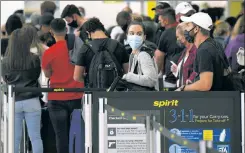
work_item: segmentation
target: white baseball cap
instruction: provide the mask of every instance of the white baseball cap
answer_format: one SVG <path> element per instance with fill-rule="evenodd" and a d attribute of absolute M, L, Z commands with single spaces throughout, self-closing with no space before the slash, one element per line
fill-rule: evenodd
<path fill-rule="evenodd" d="M 176 15 L 180 13 L 182 14 L 186 14 L 187 13 L 191 10 L 194 10 L 191 4 L 187 2 L 182 2 L 180 3 L 176 6 L 175 11 Z"/>
<path fill-rule="evenodd" d="M 201 27 L 209 31 L 212 29 L 213 25 L 212 19 L 211 18 L 207 13 L 199 12 L 197 13 L 196 13 L 189 17 L 181 16 L 180 19 L 184 22 L 192 22 Z"/>

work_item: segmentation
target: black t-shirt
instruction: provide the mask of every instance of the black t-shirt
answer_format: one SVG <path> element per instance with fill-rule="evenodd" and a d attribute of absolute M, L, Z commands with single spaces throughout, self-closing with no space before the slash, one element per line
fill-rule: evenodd
<path fill-rule="evenodd" d="M 218 55 L 220 54 L 224 56 L 224 52 L 223 52 L 216 47 L 214 46 L 219 45 L 211 38 L 209 38 L 201 44 L 197 50 L 197 54 L 195 62 L 195 72 L 197 72 L 199 74 L 197 78 L 198 81 L 200 73 L 205 72 L 213 72 L 213 82 L 212 86 L 211 91 L 220 91 L 222 90 L 223 82 L 223 77 L 224 67 L 220 56 Z M 224 57 L 223 57 L 224 59 L 226 58 Z"/>
<path fill-rule="evenodd" d="M 113 52 L 118 62 L 122 67 L 124 63 L 128 63 L 129 59 L 129 56 L 124 47 L 124 46 L 115 40 L 110 39 L 110 38 L 103 38 L 101 39 L 95 39 L 88 43 L 94 47 L 92 48 L 99 48 L 99 46 L 104 45 L 105 45 L 106 48 L 113 40 L 114 42 L 114 43 L 118 43 L 117 49 Z M 78 52 L 77 55 L 77 60 L 75 64 L 76 65 L 82 66 L 86 68 L 86 72 L 88 73 L 91 62 L 94 55 L 94 53 L 91 49 L 90 47 L 85 44 L 81 47 L 79 54 Z M 109 41 L 107 40 L 109 39 Z"/>
<path fill-rule="evenodd" d="M 172 74 L 171 69 L 171 65 L 173 65 L 169 62 L 172 61 L 175 63 L 177 63 L 179 58 L 180 58 L 181 54 L 184 49 L 179 47 L 176 42 L 177 41 L 176 34 L 176 27 L 171 27 L 173 28 L 165 29 L 166 30 L 162 33 L 158 46 L 158 50 L 159 50 L 165 53 L 164 68 L 164 72 L 166 76 L 166 81 L 172 83 L 176 83 L 176 79 Z"/>
<path fill-rule="evenodd" d="M 158 45 L 162 34 L 165 30 L 165 28 L 160 26 L 159 27 L 158 26 L 155 34 L 155 37 L 153 42 Z"/>

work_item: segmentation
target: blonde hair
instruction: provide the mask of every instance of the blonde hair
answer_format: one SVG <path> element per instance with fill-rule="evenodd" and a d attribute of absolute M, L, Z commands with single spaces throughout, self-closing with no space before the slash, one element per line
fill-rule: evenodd
<path fill-rule="evenodd" d="M 134 13 L 131 15 L 132 21 L 143 22 L 143 17 L 140 15 L 136 13 Z"/>
<path fill-rule="evenodd" d="M 229 24 L 228 23 L 224 21 L 220 21 L 220 22 L 216 24 L 215 29 L 213 33 L 213 35 L 214 37 L 225 36 L 229 34 L 231 28 Z"/>

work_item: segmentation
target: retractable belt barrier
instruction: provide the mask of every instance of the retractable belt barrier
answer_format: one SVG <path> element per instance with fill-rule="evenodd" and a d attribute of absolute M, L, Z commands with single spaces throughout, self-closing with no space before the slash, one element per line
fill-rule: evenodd
<path fill-rule="evenodd" d="M 100 144 L 100 152 L 93 149 L 94 142 L 98 141 L 98 140 L 94 139 L 94 135 L 99 134 L 94 131 L 97 125 L 92 125 L 94 121 L 94 116 L 99 117 L 99 122 L 103 121 L 105 118 L 105 122 L 101 122 L 104 124 L 107 124 L 107 112 L 127 119 L 128 121 L 137 122 L 144 124 L 148 129 L 152 127 L 160 132 L 163 136 L 171 141 L 179 144 L 188 148 L 193 149 L 200 153 L 219 153 L 223 150 L 217 151 L 212 148 L 212 143 L 209 141 L 201 141 L 198 143 L 184 138 L 175 133 L 175 134 L 156 120 L 151 116 L 143 117 L 137 116 L 137 114 L 126 112 L 123 110 L 126 108 L 119 109 L 101 100 L 95 99 L 99 96 L 106 97 L 108 92 L 96 92 L 99 91 L 105 91 L 105 89 L 71 88 L 20 88 L 12 86 L 8 86 L 7 90 L 1 87 L 3 91 L 8 93 L 8 98 L 5 94 L 4 99 L 4 135 L 4 153 L 14 153 L 14 132 L 15 98 L 15 92 L 79 92 L 85 92 L 84 108 L 85 114 L 84 118 L 85 122 L 85 133 L 87 134 L 85 138 L 85 153 L 109 153 L 107 152 L 103 152 L 108 146 L 107 141 L 102 147 Z M 240 103 L 240 104 L 232 107 L 233 111 L 240 106 L 242 112 L 241 116 L 238 111 L 233 113 L 239 114 L 238 118 L 240 121 L 232 120 L 235 124 L 233 126 L 241 125 L 241 121 L 240 118 L 244 120 L 244 105 Z M 139 94 L 138 92 L 124 93 L 120 96 L 122 96 L 120 101 L 126 101 L 135 93 Z M 233 132 L 229 132 L 236 135 L 230 136 L 234 145 L 234 138 L 237 137 L 237 143 L 242 138 L 238 138 L 236 134 L 241 133 L 241 128 L 240 126 L 239 131 L 235 131 L 235 129 L 231 128 Z M 96 114 L 96 110 L 94 108 L 95 103 L 99 101 L 99 104 L 98 108 L 105 108 L 101 113 L 105 113 L 103 117 L 99 116 L 99 110 L 97 110 L 98 114 Z M 154 102 L 154 105 L 159 108 L 165 106 L 165 103 L 159 104 L 161 103 Z M 156 95 L 156 92 L 141 92 L 140 95 L 147 95 L 152 94 Z M 110 95 L 115 94 L 117 98 L 117 96 L 122 93 L 118 92 L 110 93 Z M 168 92 L 168 94 L 174 98 L 177 96 L 174 96 L 174 92 Z M 239 146 L 244 146 L 244 134 L 243 132 L 242 141 L 242 145 L 236 145 Z M 234 151 L 235 150 L 241 150 L 238 148 L 232 149 L 234 150 L 228 153 L 238 153 Z M 102 142 L 101 131 L 99 136 L 99 143 Z M 244 103 L 244 98 L 240 98 L 244 96 L 244 92 L 239 99 Z M 234 98 L 235 92 L 232 92 L 233 97 L 231 96 L 237 102 L 237 97 Z M 141 97 L 135 96 L 135 98 L 141 99 L 145 97 L 143 96 Z M 8 111 L 8 128 L 7 125 L 7 119 L 6 115 Z M 168 104 L 172 104 L 178 101 L 173 102 L 168 101 Z M 104 134 L 108 132 L 105 128 L 102 130 L 106 131 Z M 195 99 L 196 94 L 193 94 L 193 98 Z M 158 92 L 158 97 L 162 93 Z M 226 91 L 224 97 L 228 95 Z M 241 126 L 244 131 L 244 125 Z M 97 94 L 95 98 L 94 99 L 94 94 Z M 125 96 L 128 97 L 124 100 Z M 93 91 L 97 91 L 92 94 Z M 7 108 L 7 102 L 9 107 Z M 242 121 L 243 125 L 245 121 Z M 229 118 L 226 120 L 229 121 Z M 148 152 L 151 153 L 152 151 Z"/>

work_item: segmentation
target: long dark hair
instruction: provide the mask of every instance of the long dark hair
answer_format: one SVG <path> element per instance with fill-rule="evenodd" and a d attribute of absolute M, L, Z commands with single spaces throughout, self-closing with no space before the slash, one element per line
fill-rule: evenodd
<path fill-rule="evenodd" d="M 33 55 L 30 51 L 31 46 L 32 42 L 28 36 L 23 29 L 17 29 L 13 31 L 10 37 L 8 46 L 7 51 L 5 55 L 5 57 L 7 61 L 7 66 L 8 66 L 10 70 L 26 70 L 32 68 L 33 68 L 32 60 Z"/>

